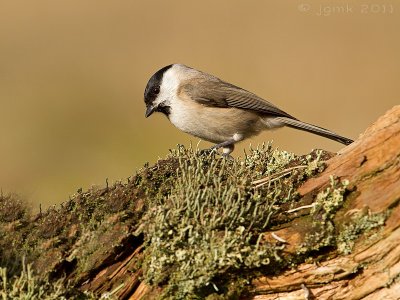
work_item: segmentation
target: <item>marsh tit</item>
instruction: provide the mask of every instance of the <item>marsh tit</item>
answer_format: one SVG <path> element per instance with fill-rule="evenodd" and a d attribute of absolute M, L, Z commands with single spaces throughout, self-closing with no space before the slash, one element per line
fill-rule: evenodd
<path fill-rule="evenodd" d="M 258 134 L 264 130 L 273 129 L 285 126 L 305 131 L 331 139 L 346 145 L 354 142 L 350 139 L 346 138 L 326 129 L 300 121 L 269 102 L 248 91 L 220 79 L 214 76 L 181 64 L 171 64 L 157 71 L 149 80 L 145 89 L 144 96 L 146 107 L 145 118 L 156 112 L 160 112 L 166 115 L 172 124 L 181 130 L 192 135 L 217 144 L 210 149 L 222 148 L 225 156 L 233 151 L 235 143 Z"/>

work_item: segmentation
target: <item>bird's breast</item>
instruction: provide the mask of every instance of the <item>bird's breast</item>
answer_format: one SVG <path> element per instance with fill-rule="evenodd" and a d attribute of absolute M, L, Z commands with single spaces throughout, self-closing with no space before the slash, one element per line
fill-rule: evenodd
<path fill-rule="evenodd" d="M 236 134 L 241 134 L 245 138 L 256 134 L 264 128 L 265 126 L 258 115 L 249 111 L 233 108 L 226 108 L 210 107 L 195 103 L 191 103 L 187 101 L 171 106 L 169 117 L 170 120 L 176 127 L 185 132 L 210 142 L 218 143 L 226 141 L 232 138 Z"/>

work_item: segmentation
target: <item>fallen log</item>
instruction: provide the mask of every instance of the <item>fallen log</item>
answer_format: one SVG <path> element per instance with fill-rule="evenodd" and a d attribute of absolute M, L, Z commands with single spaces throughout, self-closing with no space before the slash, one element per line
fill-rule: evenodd
<path fill-rule="evenodd" d="M 187 298 L 235 299 L 399 299 L 400 291 L 400 179 L 400 106 L 396 106 L 375 122 L 352 144 L 335 154 L 318 150 L 301 157 L 269 147 L 252 150 L 244 159 L 233 161 L 224 160 L 213 154 L 207 156 L 192 150 L 180 148 L 152 167 L 146 166 L 126 182 L 103 188 L 94 188 L 86 192 L 80 191 L 67 202 L 36 215 L 30 215 L 22 203 L 11 196 L 0 196 L 0 266 L 7 268 L 9 277 L 20 273 L 24 265 L 17 263 L 23 256 L 38 276 L 38 282 L 61 282 L 69 287 L 64 292 L 69 298 L 110 296 L 119 299 Z"/>

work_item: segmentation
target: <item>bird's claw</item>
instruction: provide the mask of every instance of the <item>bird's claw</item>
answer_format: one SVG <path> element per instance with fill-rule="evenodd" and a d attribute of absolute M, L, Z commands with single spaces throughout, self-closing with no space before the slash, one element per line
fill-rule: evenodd
<path fill-rule="evenodd" d="M 209 148 L 207 149 L 203 149 L 198 151 L 199 155 L 202 156 L 207 156 L 212 154 L 216 154 L 217 153 L 217 149 L 213 148 Z"/>

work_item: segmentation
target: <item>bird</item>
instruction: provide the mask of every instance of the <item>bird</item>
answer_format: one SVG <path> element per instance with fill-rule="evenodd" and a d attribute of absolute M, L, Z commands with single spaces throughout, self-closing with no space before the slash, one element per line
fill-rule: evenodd
<path fill-rule="evenodd" d="M 264 99 L 251 92 L 206 73 L 182 64 L 170 64 L 160 69 L 152 75 L 147 84 L 144 93 L 144 100 L 146 107 L 145 117 L 147 118 L 157 111 L 166 115 L 171 123 L 179 129 L 201 139 L 215 144 L 210 150 L 222 148 L 222 155 L 229 156 L 234 149 L 235 144 L 258 134 L 263 131 L 279 128 L 285 126 L 312 133 L 347 145 L 351 144 L 353 140 L 339 135 L 329 130 L 301 121 Z"/>

